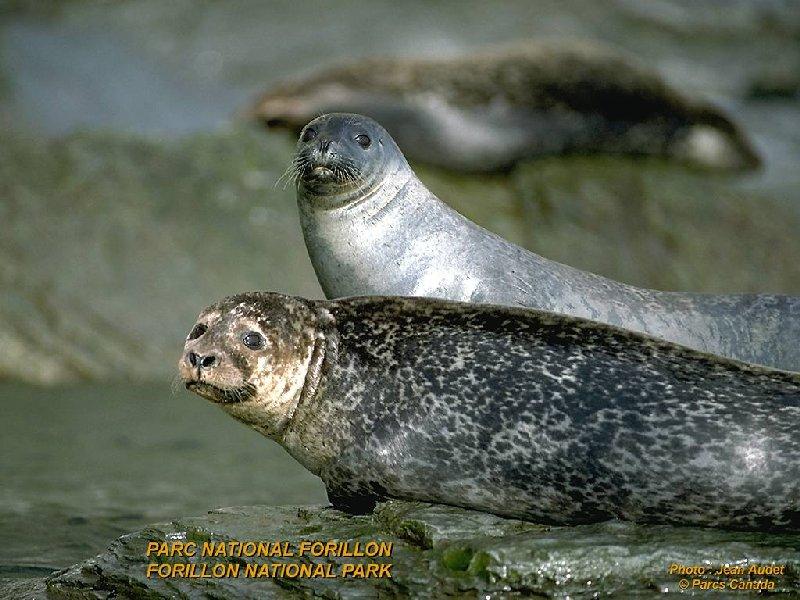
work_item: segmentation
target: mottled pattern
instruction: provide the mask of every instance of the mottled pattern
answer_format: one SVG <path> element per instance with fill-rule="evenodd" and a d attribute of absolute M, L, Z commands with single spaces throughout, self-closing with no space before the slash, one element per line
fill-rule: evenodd
<path fill-rule="evenodd" d="M 657 73 L 596 46 L 526 43 L 461 57 L 437 59 L 364 59 L 338 67 L 327 66 L 311 76 L 277 85 L 262 95 L 250 113 L 269 128 L 287 128 L 298 132 L 309 120 L 323 113 L 344 112 L 365 114 L 383 123 L 410 159 L 465 172 L 489 172 L 506 170 L 521 160 L 544 155 L 578 153 L 603 153 L 668 156 L 717 168 L 749 169 L 759 166 L 759 158 L 742 132 L 718 108 L 684 96 L 669 87 Z"/>
<path fill-rule="evenodd" d="M 321 285 L 329 298 L 365 295 L 423 296 L 474 302 L 528 307 L 597 320 L 726 357 L 791 370 L 800 370 L 800 297 L 773 295 L 710 295 L 659 291 L 636 288 L 548 260 L 511 243 L 473 223 L 440 201 L 417 179 L 392 140 L 380 125 L 364 117 L 349 115 L 325 115 L 309 124 L 328 135 L 347 139 L 357 131 L 369 131 L 384 142 L 380 154 L 348 153 L 350 159 L 361 156 L 361 176 L 370 179 L 369 188 L 330 189 L 298 187 L 298 203 L 306 244 Z M 369 175 L 379 172 L 384 177 L 378 182 Z"/>
<path fill-rule="evenodd" d="M 546 523 L 579 523 L 611 519 L 763 530 L 800 530 L 800 375 L 730 361 L 591 321 L 536 311 L 414 298 L 360 298 L 320 303 L 267 292 L 231 297 L 203 311 L 198 319 L 208 330 L 186 343 L 186 349 L 220 359 L 198 376 L 181 363 L 183 379 L 225 390 L 251 385 L 255 391 L 237 402 L 221 401 L 217 392 L 194 388 L 235 417 L 276 440 L 325 483 L 334 506 L 355 512 L 369 511 L 383 497 L 444 503 Z M 259 331 L 269 341 L 262 349 L 247 349 L 241 342 L 242 332 Z"/>
<path fill-rule="evenodd" d="M 800 375 L 725 360 L 585 320 L 521 309 L 476 306 L 423 299 L 358 298 L 323 304 L 334 318 L 324 329 L 327 349 L 317 393 L 301 403 L 281 440 L 292 453 L 323 478 L 336 505 L 355 510 L 368 509 L 376 497 L 395 497 L 457 505 L 540 522 L 575 523 L 616 518 L 637 521 L 765 530 L 800 530 Z"/>

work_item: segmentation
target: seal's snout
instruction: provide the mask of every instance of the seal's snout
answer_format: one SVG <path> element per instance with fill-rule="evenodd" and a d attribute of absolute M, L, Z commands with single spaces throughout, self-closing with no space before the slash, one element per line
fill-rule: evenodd
<path fill-rule="evenodd" d="M 186 355 L 186 361 L 191 367 L 199 369 L 210 369 L 218 363 L 217 356 L 210 354 L 203 356 L 190 350 Z"/>
<path fill-rule="evenodd" d="M 341 160 L 339 154 L 336 149 L 337 144 L 336 140 L 329 136 L 319 136 L 312 147 L 306 176 L 313 179 L 323 181 L 331 180 L 335 179 L 335 170 L 340 166 Z"/>
<path fill-rule="evenodd" d="M 244 118 L 253 119 L 268 129 L 280 129 L 293 131 L 297 134 L 308 121 L 308 113 L 313 110 L 301 95 L 294 93 L 288 95 L 281 93 L 270 93 L 261 97 L 252 105 L 241 113 Z"/>
<path fill-rule="evenodd" d="M 338 160 L 340 152 L 337 151 L 337 141 L 330 137 L 320 137 L 317 142 L 313 151 L 313 159 L 315 163 L 319 165 L 328 166 Z"/>
<path fill-rule="evenodd" d="M 276 117 L 268 118 L 262 118 L 262 124 L 268 129 L 287 129 L 291 127 L 287 119 Z"/>
<path fill-rule="evenodd" d="M 307 124 L 301 133 L 292 166 L 292 176 L 309 192 L 317 196 L 325 195 L 330 196 L 335 195 L 341 200 L 356 189 L 363 191 L 379 180 L 385 166 L 383 152 L 375 150 L 372 141 L 381 139 L 380 126 L 367 118 L 354 115 L 333 113 L 321 116 Z"/>

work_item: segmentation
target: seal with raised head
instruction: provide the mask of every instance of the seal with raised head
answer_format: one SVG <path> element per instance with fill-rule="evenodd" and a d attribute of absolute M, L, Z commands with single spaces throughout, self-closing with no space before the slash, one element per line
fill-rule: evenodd
<path fill-rule="evenodd" d="M 449 504 L 544 523 L 585 523 L 611 519 L 757 530 L 800 531 L 800 374 L 774 370 L 724 359 L 592 321 L 533 310 L 415 298 L 369 297 L 320 302 L 264 292 L 231 296 L 202 311 L 187 340 L 179 368 L 186 387 L 220 405 L 229 414 L 282 444 L 290 454 L 324 481 L 333 506 L 353 512 L 368 512 L 378 499 L 393 498 Z"/>
<path fill-rule="evenodd" d="M 520 161 L 546 155 L 597 153 L 660 156 L 719 169 L 749 170 L 760 165 L 759 157 L 741 130 L 718 108 L 688 97 L 669 87 L 659 75 L 601 47 L 583 44 L 526 43 L 486 50 L 464 57 L 415 59 L 376 58 L 324 69 L 306 78 L 278 84 L 259 98 L 248 113 L 267 127 L 300 131 L 309 120 L 322 113 L 347 112 L 365 114 L 384 124 L 411 160 L 465 172 L 490 172 L 506 170 Z"/>
<path fill-rule="evenodd" d="M 637 288 L 546 259 L 485 230 L 444 204 L 417 178 L 390 135 L 371 118 L 349 114 L 327 114 L 312 121 L 302 132 L 290 170 L 297 181 L 297 197 L 304 236 L 312 263 L 327 298 L 364 295 L 428 296 L 463 301 L 525 306 L 597 320 L 726 357 L 791 370 L 800 370 L 800 297 L 777 295 L 720 295 L 668 292 Z"/>

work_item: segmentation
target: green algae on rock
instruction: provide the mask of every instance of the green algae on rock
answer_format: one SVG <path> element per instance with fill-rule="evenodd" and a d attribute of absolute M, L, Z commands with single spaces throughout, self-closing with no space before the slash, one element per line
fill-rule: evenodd
<path fill-rule="evenodd" d="M 776 592 L 800 593 L 800 535 L 772 535 L 672 527 L 643 527 L 615 522 L 579 527 L 546 527 L 451 507 L 394 501 L 381 504 L 371 516 L 350 516 L 326 507 L 239 507 L 212 511 L 207 515 L 154 525 L 114 541 L 105 553 L 46 578 L 48 596 L 55 599 L 136 598 L 287 598 L 315 596 L 345 598 L 442 597 L 473 597 L 479 592 L 487 597 L 529 597 L 584 598 L 609 595 L 642 598 L 660 597 L 665 591 L 678 591 L 680 576 L 669 573 L 670 564 L 704 565 L 712 571 L 722 565 L 785 565 L 784 575 L 772 577 Z M 147 578 L 145 574 L 148 562 L 214 561 L 232 563 L 297 562 L 298 558 L 147 558 L 146 549 L 149 541 L 233 541 L 287 541 L 296 546 L 301 540 L 376 541 L 392 542 L 392 557 L 373 560 L 392 562 L 391 578 L 369 579 L 347 578 Z M 306 556 L 301 560 L 316 564 L 331 563 L 336 573 L 343 563 L 373 559 Z"/>

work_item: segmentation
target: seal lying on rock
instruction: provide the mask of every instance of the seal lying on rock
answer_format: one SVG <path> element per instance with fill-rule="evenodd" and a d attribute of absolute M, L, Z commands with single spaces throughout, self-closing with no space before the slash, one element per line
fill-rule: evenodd
<path fill-rule="evenodd" d="M 189 335 L 178 369 L 187 388 L 219 404 L 231 415 L 282 444 L 303 465 L 323 479 L 333 506 L 353 512 L 369 511 L 380 498 L 408 499 L 454 505 L 544 523 L 582 523 L 612 519 L 758 530 L 800 530 L 800 375 L 734 362 L 591 321 L 527 309 L 467 304 L 431 299 L 378 297 L 316 302 L 267 292 L 232 296 L 204 310 Z"/>
<path fill-rule="evenodd" d="M 298 183 L 297 196 L 306 246 L 322 287 L 329 298 L 362 295 L 427 296 L 466 301 L 526 306 L 601 321 L 730 358 L 792 370 L 800 370 L 800 297 L 773 295 L 715 295 L 666 292 L 637 288 L 551 261 L 519 247 L 479 227 L 440 201 L 418 180 L 389 134 L 373 120 L 359 115 L 333 114 L 316 118 L 302 132 L 290 170 Z"/>
<path fill-rule="evenodd" d="M 601 153 L 665 156 L 713 168 L 730 169 L 752 169 L 760 164 L 758 156 L 739 128 L 715 107 L 686 98 L 668 86 L 656 73 L 631 65 L 628 61 L 605 50 L 585 45 L 562 46 L 528 43 L 459 58 L 443 59 L 373 59 L 324 70 L 307 78 L 278 85 L 261 96 L 248 113 L 270 128 L 287 128 L 296 132 L 317 115 L 330 112 L 356 112 L 376 119 L 390 131 L 411 160 L 466 172 L 491 172 L 505 170 L 522 160 L 543 155 Z"/>

